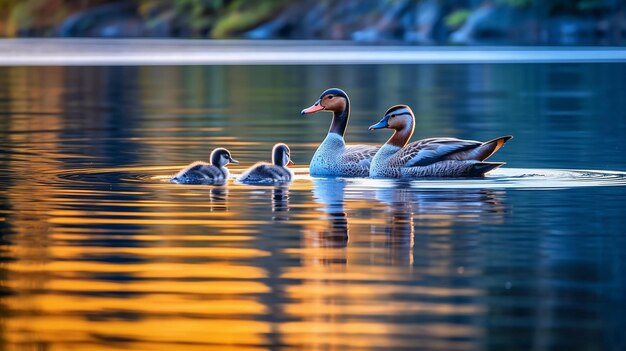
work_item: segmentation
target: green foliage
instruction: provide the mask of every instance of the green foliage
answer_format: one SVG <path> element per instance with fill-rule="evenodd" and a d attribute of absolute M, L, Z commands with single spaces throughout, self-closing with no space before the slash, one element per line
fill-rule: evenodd
<path fill-rule="evenodd" d="M 148 27 L 153 27 L 164 21 L 171 22 L 177 27 L 189 29 L 196 37 L 205 37 L 209 35 L 214 38 L 225 38 L 258 24 L 276 14 L 288 0 L 275 0 L 259 1 L 237 0 L 153 0 L 141 1 L 137 0 L 140 12 L 146 19 Z"/>
<path fill-rule="evenodd" d="M 146 20 L 148 27 L 153 27 L 157 25 L 161 22 L 172 22 L 175 26 L 189 29 L 194 35 L 200 37 L 204 36 L 208 29 L 212 27 L 224 8 L 228 0 L 176 0 L 172 1 L 166 0 L 144 0 L 146 1 L 135 0 L 138 4 L 140 13 Z"/>
<path fill-rule="evenodd" d="M 471 11 L 470 11 L 466 9 L 459 9 L 454 11 L 445 17 L 445 23 L 448 27 L 452 28 L 456 28 L 459 27 L 464 24 L 471 14 Z"/>
<path fill-rule="evenodd" d="M 234 2 L 225 16 L 219 19 L 212 31 L 212 38 L 226 38 L 244 30 L 249 29 L 276 14 L 286 1 L 284 0 L 275 0 L 255 2 L 252 7 L 250 2 L 240 0 Z"/>

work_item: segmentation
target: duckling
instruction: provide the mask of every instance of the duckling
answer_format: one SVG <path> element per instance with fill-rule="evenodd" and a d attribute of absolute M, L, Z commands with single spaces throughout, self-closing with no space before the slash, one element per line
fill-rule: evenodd
<path fill-rule="evenodd" d="M 406 105 L 397 105 L 389 108 L 380 122 L 369 127 L 370 130 L 389 128 L 395 131 L 393 135 L 378 151 L 372 160 L 370 171 L 370 177 L 377 178 L 406 178 L 429 177 L 478 177 L 505 164 L 498 162 L 482 162 L 500 149 L 513 136 L 504 136 L 485 142 L 452 138 L 428 138 L 407 144 L 414 131 L 415 117 L 412 110 Z"/>
<path fill-rule="evenodd" d="M 368 177 L 369 173 L 370 163 L 379 148 L 375 146 L 365 145 L 346 145 L 344 138 L 345 131 L 348 123 L 350 112 L 350 102 L 348 96 L 342 89 L 332 88 L 323 92 L 318 100 L 311 106 L 301 111 L 301 115 L 316 113 L 322 111 L 333 112 L 333 117 L 332 122 L 327 135 L 316 151 L 310 163 L 310 176 L 316 176 Z"/>
<path fill-rule="evenodd" d="M 224 148 L 215 148 L 210 155 L 210 163 L 208 163 L 197 161 L 186 167 L 175 175 L 171 180 L 172 182 L 182 184 L 200 184 L 221 185 L 225 184 L 229 176 L 229 172 L 225 165 L 231 163 L 238 164 L 239 162 L 233 158 L 228 150 Z"/>
<path fill-rule="evenodd" d="M 274 144 L 272 151 L 272 163 L 260 162 L 254 165 L 244 172 L 238 179 L 239 182 L 244 183 L 269 184 L 291 182 L 294 173 L 285 166 L 294 165 L 290 158 L 290 150 L 288 146 L 282 143 Z"/>

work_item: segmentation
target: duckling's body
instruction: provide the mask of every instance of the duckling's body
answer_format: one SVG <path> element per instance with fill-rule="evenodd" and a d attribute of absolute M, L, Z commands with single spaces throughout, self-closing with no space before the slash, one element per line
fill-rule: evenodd
<path fill-rule="evenodd" d="M 278 166 L 263 162 L 259 162 L 253 166 L 237 180 L 243 183 L 256 183 L 260 184 L 265 183 L 283 183 L 292 181 L 293 173 L 285 167 Z"/>
<path fill-rule="evenodd" d="M 370 171 L 370 177 L 379 178 L 410 178 L 433 177 L 478 177 L 503 165 L 505 163 L 487 162 L 482 162 L 493 154 L 513 137 L 505 136 L 485 142 L 452 138 L 429 138 L 420 140 L 407 145 L 414 129 L 415 118 L 409 107 L 404 105 L 398 105 L 389 109 L 383 119 L 377 124 L 370 127 L 370 129 L 390 128 L 395 130 L 394 135 L 380 149 L 372 160 Z"/>
<path fill-rule="evenodd" d="M 290 182 L 293 177 L 293 172 L 285 166 L 292 164 L 290 157 L 290 151 L 286 144 L 277 144 L 273 147 L 272 154 L 272 163 L 260 162 L 252 166 L 239 177 L 238 181 L 243 183 L 254 184 L 269 184 Z"/>
<path fill-rule="evenodd" d="M 236 163 L 239 162 L 233 159 L 232 158 L 229 151 L 223 148 L 216 148 L 211 154 L 211 163 L 209 163 L 198 161 L 192 163 L 176 174 L 171 180 L 172 182 L 182 184 L 196 184 L 219 185 L 225 184 L 229 176 L 229 172 L 226 166 L 229 162 Z"/>
<path fill-rule="evenodd" d="M 175 175 L 172 179 L 173 182 L 185 184 L 223 184 L 229 175 L 228 169 L 224 167 L 220 168 L 205 162 L 195 161 Z"/>
<path fill-rule="evenodd" d="M 308 108 L 303 110 L 301 114 L 309 114 L 324 111 L 333 112 L 333 119 L 328 134 L 316 151 L 310 163 L 310 175 L 315 176 L 367 177 L 369 174 L 369 168 L 372 159 L 378 149 L 376 146 L 364 145 L 346 145 L 344 138 L 345 131 L 348 123 L 350 110 L 349 99 L 346 93 L 340 89 L 329 89 L 322 93 L 319 100 L 315 104 Z"/>

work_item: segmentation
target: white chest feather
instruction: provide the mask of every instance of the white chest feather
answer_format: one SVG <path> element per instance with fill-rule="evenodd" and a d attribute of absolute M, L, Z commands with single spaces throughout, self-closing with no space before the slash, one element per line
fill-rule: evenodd
<path fill-rule="evenodd" d="M 311 175 L 337 175 L 341 167 L 341 156 L 345 149 L 345 143 L 343 137 L 335 133 L 329 133 L 322 143 L 320 145 L 313 156 L 310 165 L 310 171 Z"/>
<path fill-rule="evenodd" d="M 388 144 L 384 144 L 378 151 L 372 160 L 370 168 L 370 177 L 385 177 L 394 176 L 389 172 L 393 173 L 398 167 L 394 166 L 392 163 L 393 156 L 399 152 L 402 148 L 392 145 Z"/>

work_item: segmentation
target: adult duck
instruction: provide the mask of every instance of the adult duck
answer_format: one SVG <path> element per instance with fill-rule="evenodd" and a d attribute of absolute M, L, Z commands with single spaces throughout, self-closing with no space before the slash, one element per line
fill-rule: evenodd
<path fill-rule="evenodd" d="M 262 162 L 256 164 L 251 167 L 240 176 L 238 180 L 239 182 L 252 184 L 265 184 L 286 183 L 291 181 L 293 177 L 293 172 L 286 167 L 289 165 L 294 165 L 290 158 L 290 150 L 288 146 L 282 143 L 274 144 L 272 151 L 272 163 Z"/>
<path fill-rule="evenodd" d="M 432 138 L 424 139 L 408 144 L 415 127 L 415 118 L 412 110 L 407 105 L 397 105 L 388 109 L 381 121 L 369 127 L 370 130 L 387 128 L 395 130 L 393 136 L 381 147 L 372 160 L 370 171 L 370 177 L 381 178 L 453 177 L 478 177 L 505 164 L 498 162 L 482 162 L 501 148 L 513 136 L 504 136 L 485 142 L 452 138 Z"/>
<path fill-rule="evenodd" d="M 371 161 L 379 148 L 374 146 L 366 145 L 346 145 L 344 138 L 345 131 L 348 123 L 350 112 L 350 102 L 346 93 L 342 89 L 332 88 L 323 92 L 318 100 L 310 107 L 302 110 L 301 115 L 316 113 L 323 111 L 334 113 L 331 125 L 327 135 L 316 151 L 310 163 L 310 175 L 315 176 L 367 177 L 369 174 L 369 169 Z"/>
<path fill-rule="evenodd" d="M 226 148 L 215 148 L 210 155 L 210 163 L 198 161 L 192 163 L 176 174 L 171 180 L 173 183 L 192 184 L 222 185 L 228 180 L 229 172 L 225 165 L 232 163 L 238 164 L 239 162 L 232 158 L 231 154 Z"/>

